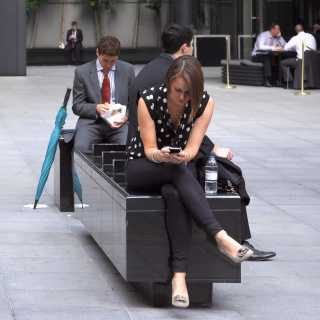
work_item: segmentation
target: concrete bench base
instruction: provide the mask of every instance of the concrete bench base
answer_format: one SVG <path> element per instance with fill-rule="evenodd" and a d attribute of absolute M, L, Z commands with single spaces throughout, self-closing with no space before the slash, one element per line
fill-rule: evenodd
<path fill-rule="evenodd" d="M 83 193 L 83 200 L 86 205 L 84 209 L 76 209 L 77 215 L 86 228 L 111 261 L 123 278 L 141 290 L 155 306 L 170 305 L 171 290 L 170 286 L 171 272 L 168 261 L 170 253 L 165 223 L 165 204 L 163 199 L 160 195 L 132 194 L 127 192 L 125 181 L 124 166 L 118 166 L 125 154 L 119 148 L 114 151 L 103 151 L 103 145 L 93 149 L 98 150 L 95 155 L 86 155 L 75 152 L 74 157 L 74 166 L 81 181 Z M 226 260 L 217 249 L 213 240 L 208 238 L 205 233 L 193 224 L 188 280 L 189 284 L 191 303 L 199 305 L 210 305 L 212 300 L 212 282 L 219 282 L 237 283 L 241 282 L 241 266 L 233 264 Z M 240 197 L 236 194 L 229 194 L 221 194 L 208 198 L 210 207 L 214 210 L 220 222 L 230 235 L 240 241 Z M 118 160 L 112 160 L 114 156 Z"/>

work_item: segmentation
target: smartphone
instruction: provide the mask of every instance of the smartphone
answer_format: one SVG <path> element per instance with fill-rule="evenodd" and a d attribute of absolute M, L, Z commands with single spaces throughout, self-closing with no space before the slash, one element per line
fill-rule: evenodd
<path fill-rule="evenodd" d="M 180 147 L 169 147 L 170 154 L 171 153 L 180 153 L 182 151 Z"/>

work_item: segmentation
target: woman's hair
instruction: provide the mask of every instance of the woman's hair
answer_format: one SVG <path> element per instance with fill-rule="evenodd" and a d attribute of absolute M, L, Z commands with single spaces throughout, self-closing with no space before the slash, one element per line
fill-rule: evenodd
<path fill-rule="evenodd" d="M 191 56 L 185 55 L 187 56 L 182 56 L 174 60 L 168 71 L 166 75 L 165 83 L 169 92 L 170 92 L 171 84 L 174 79 L 181 77 L 186 81 L 191 99 L 191 105 L 192 109 L 190 121 L 194 118 L 199 107 L 202 97 L 204 89 L 204 79 L 201 65 L 197 58 Z"/>
<path fill-rule="evenodd" d="M 120 46 L 121 48 L 120 42 L 116 37 L 112 36 L 105 36 L 101 38 L 97 46 L 98 52 L 101 56 L 102 55 L 119 56 L 120 52 Z"/>

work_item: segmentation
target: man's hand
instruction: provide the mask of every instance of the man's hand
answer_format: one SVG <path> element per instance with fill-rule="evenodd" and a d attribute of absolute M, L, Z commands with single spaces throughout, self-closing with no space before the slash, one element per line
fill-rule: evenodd
<path fill-rule="evenodd" d="M 96 112 L 101 116 L 106 112 L 109 110 L 110 106 L 110 104 L 106 103 L 102 104 L 97 104 L 96 108 Z"/>
<path fill-rule="evenodd" d="M 222 158 L 227 158 L 229 160 L 233 160 L 231 159 L 235 156 L 234 155 L 231 149 L 229 148 L 225 148 L 217 146 L 215 146 L 213 152 L 214 150 L 214 153 L 218 156 Z"/>
<path fill-rule="evenodd" d="M 110 127 L 114 129 L 117 129 L 121 127 L 128 121 L 128 117 L 126 116 L 124 116 L 122 120 L 123 121 L 115 122 L 112 124 L 110 124 Z"/>
<path fill-rule="evenodd" d="M 273 51 L 277 52 L 281 52 L 285 50 L 280 46 L 274 46 L 272 50 Z"/>

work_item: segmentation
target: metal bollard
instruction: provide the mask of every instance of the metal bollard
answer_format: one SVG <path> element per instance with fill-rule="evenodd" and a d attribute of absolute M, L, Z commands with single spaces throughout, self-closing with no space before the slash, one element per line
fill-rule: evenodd
<path fill-rule="evenodd" d="M 227 89 L 233 89 L 237 87 L 233 85 L 230 85 L 230 72 L 229 68 L 231 56 L 230 39 L 230 35 L 226 36 L 226 77 L 227 83 L 225 87 Z"/>
<path fill-rule="evenodd" d="M 301 90 L 295 93 L 295 95 L 299 96 L 303 96 L 310 95 L 310 92 L 305 92 L 304 89 L 304 84 L 305 62 L 305 44 L 303 40 L 302 42 L 302 52 L 301 71 Z"/>

